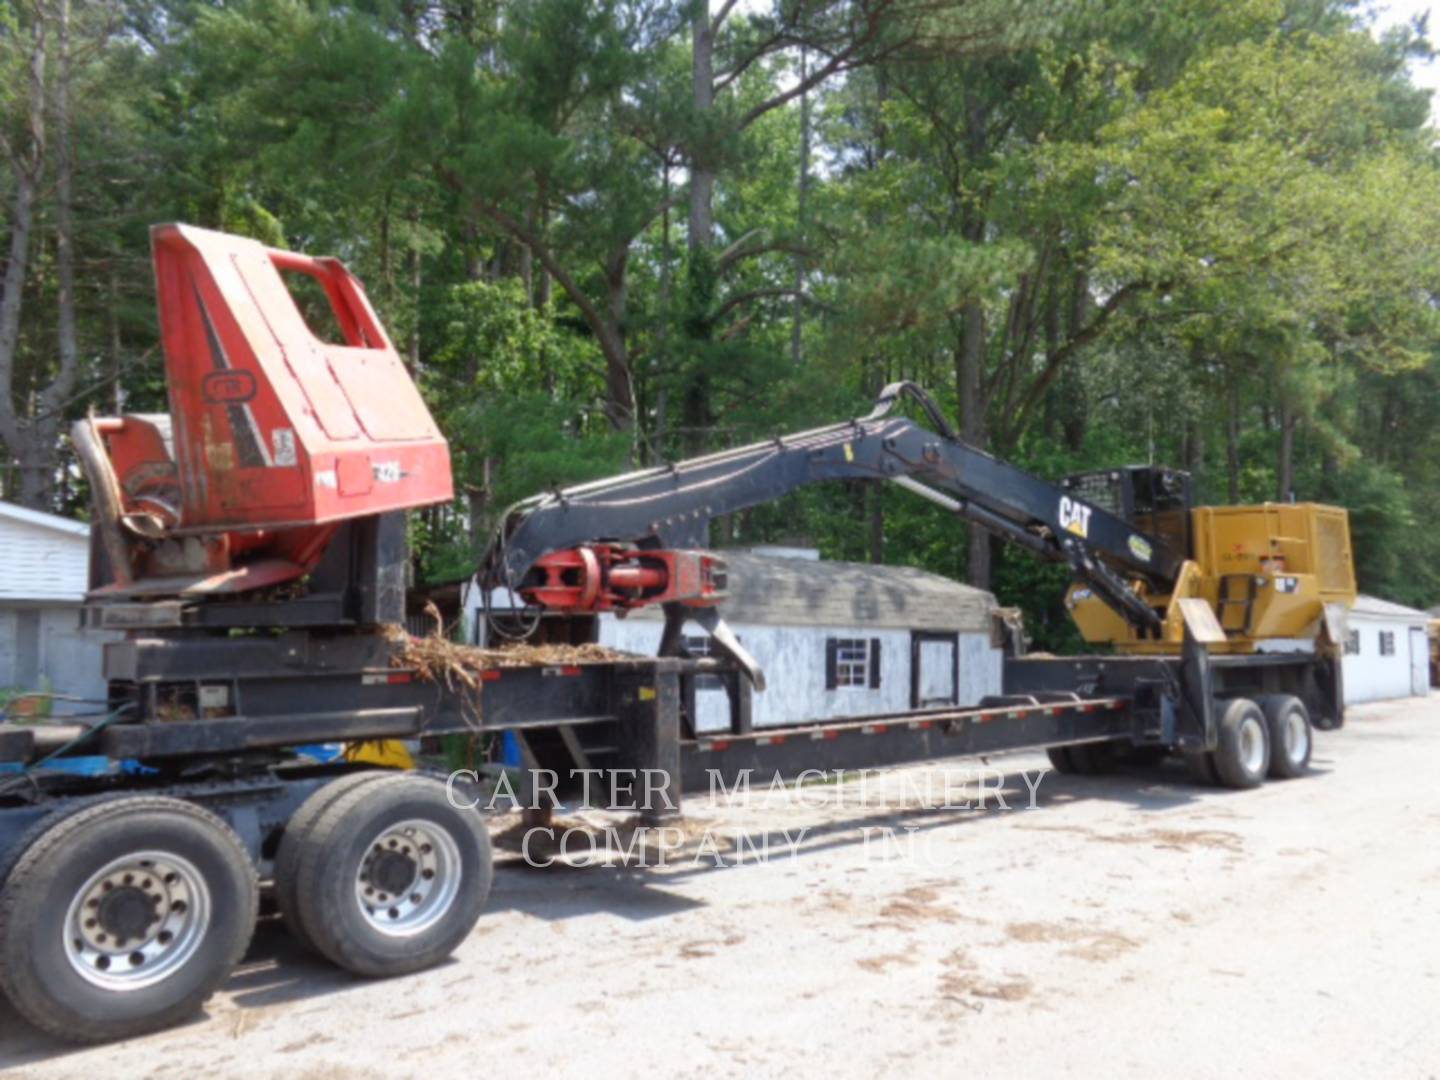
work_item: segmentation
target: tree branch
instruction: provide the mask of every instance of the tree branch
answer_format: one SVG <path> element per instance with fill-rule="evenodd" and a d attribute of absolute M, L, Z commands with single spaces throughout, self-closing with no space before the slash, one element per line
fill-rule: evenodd
<path fill-rule="evenodd" d="M 580 310 L 582 316 L 600 340 L 603 349 L 607 346 L 608 327 L 603 315 L 576 280 L 559 261 L 549 247 L 522 222 L 488 200 L 478 196 L 469 195 L 471 206 L 483 216 L 521 243 L 525 244 Z M 463 182 L 453 171 L 442 167 L 439 171 L 442 182 L 457 194 L 467 195 Z"/>
<path fill-rule="evenodd" d="M 1147 292 L 1162 292 L 1169 287 L 1168 283 L 1152 284 L 1131 281 L 1110 296 L 1087 325 L 1071 337 L 1048 358 L 1045 366 L 1030 387 L 1013 413 L 1014 421 L 1009 427 L 1013 433 L 1023 430 L 1030 414 L 1053 382 L 1062 366 L 1078 351 L 1098 338 L 1112 317 L 1132 300 Z"/>
<path fill-rule="evenodd" d="M 803 301 L 817 307 L 825 307 L 822 303 L 810 294 L 792 287 L 763 287 L 737 294 L 727 299 L 712 317 L 712 321 L 718 321 L 735 308 L 758 299 L 777 297 L 797 297 Z"/>
<path fill-rule="evenodd" d="M 726 0 L 719 12 L 712 18 L 711 25 L 712 34 L 717 33 L 737 4 L 739 0 Z"/>

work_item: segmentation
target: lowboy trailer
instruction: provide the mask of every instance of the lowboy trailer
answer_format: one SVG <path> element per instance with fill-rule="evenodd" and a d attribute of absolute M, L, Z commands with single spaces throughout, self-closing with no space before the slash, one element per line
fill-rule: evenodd
<path fill-rule="evenodd" d="M 102 716 L 1 728 L 0 791 L 0 989 L 31 1023 L 66 1040 L 100 1041 L 157 1029 L 194 1013 L 226 979 L 249 945 L 264 888 L 294 935 L 338 966 L 364 976 L 397 976 L 438 963 L 470 933 L 486 902 L 493 870 L 485 821 L 436 776 L 346 763 L 318 766 L 296 750 L 306 744 L 515 732 L 528 771 L 629 770 L 647 777 L 646 821 L 678 813 L 684 790 L 708 790 L 711 776 L 864 768 L 1041 747 L 1062 772 L 1098 773 L 1129 755 L 1183 754 L 1199 779 L 1239 788 L 1305 771 L 1315 728 L 1342 723 L 1339 651 L 1350 558 L 1342 512 L 1319 508 L 1234 508 L 1191 512 L 1184 475 L 1144 467 L 1055 487 L 963 444 L 918 389 L 891 387 L 868 418 L 539 497 L 508 515 L 482 574 L 573 621 L 571 637 L 598 613 L 661 603 L 668 617 L 660 656 L 489 668 L 474 686 L 424 676 L 392 631 L 404 616 L 404 510 L 451 499 L 447 449 L 357 281 L 341 266 L 182 225 L 153 233 L 170 414 L 82 420 L 73 438 L 91 484 L 95 508 L 88 623 L 125 634 L 104 650 L 109 696 Z M 723 623 L 724 558 L 699 550 L 709 518 L 824 479 L 892 479 L 955 514 L 1074 570 L 1076 622 L 1115 650 L 1091 657 L 1027 657 L 1014 637 L 1001 695 L 960 706 L 756 729 L 749 704 L 765 677 Z M 346 341 L 328 344 L 311 333 L 282 276 L 303 273 L 322 287 Z M 720 678 L 731 706 L 727 731 L 694 729 L 699 677 Z M 687 657 L 679 629 L 693 619 L 715 636 L 719 659 Z M 118 766 L 93 777 L 50 768 L 80 754 Z M 936 431 L 889 413 L 905 396 L 919 402 Z M 1266 652 L 1255 643 L 1284 637 L 1289 651 Z"/>

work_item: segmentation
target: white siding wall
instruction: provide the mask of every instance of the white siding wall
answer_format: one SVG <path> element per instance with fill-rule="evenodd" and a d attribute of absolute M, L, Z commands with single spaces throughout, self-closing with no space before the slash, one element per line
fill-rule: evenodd
<path fill-rule="evenodd" d="M 88 537 L 21 521 L 0 517 L 0 599 L 77 601 L 82 599 L 88 579 Z"/>
<path fill-rule="evenodd" d="M 903 711 L 910 708 L 911 678 L 911 635 L 909 631 L 859 628 L 779 627 L 740 624 L 731 626 L 765 672 L 769 688 L 753 697 L 753 721 L 756 727 L 798 723 L 809 720 Z M 826 689 L 826 640 L 832 637 L 880 640 L 881 676 L 879 687 Z M 990 643 L 988 634 L 961 634 L 957 654 L 959 670 L 957 683 L 961 705 L 973 704 L 985 695 L 1001 692 L 1002 656 Z M 599 642 L 618 649 L 653 655 L 658 647 L 662 624 L 655 620 L 603 618 L 600 623 Z M 698 727 L 706 731 L 724 729 L 729 723 L 729 703 L 723 689 L 700 690 L 697 701 Z"/>
<path fill-rule="evenodd" d="M 1393 618 L 1387 618 L 1351 611 L 1348 617 L 1349 631 L 1358 631 L 1360 650 L 1359 654 L 1346 654 L 1343 659 L 1344 696 L 1347 704 L 1412 696 L 1411 656 L 1412 642 L 1411 627 L 1424 630 L 1424 622 Z M 1394 634 L 1394 655 L 1384 656 L 1380 655 L 1380 635 L 1382 631 Z"/>
<path fill-rule="evenodd" d="M 0 687 L 33 690 L 42 688 L 40 679 L 31 677 L 33 672 L 17 669 L 30 666 L 31 659 L 22 655 L 36 645 L 39 651 L 31 653 L 39 673 L 48 680 L 52 691 L 97 700 L 104 700 L 105 686 L 102 670 L 102 650 L 105 641 L 118 640 L 121 635 L 79 629 L 78 605 L 27 606 L 0 604 Z M 21 617 L 22 609 L 38 614 L 38 641 L 20 642 L 19 635 L 22 621 L 29 622 L 34 616 Z"/>

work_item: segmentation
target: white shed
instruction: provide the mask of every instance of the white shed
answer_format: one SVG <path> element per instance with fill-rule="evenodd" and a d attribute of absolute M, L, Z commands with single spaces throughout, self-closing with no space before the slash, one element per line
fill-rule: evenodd
<path fill-rule="evenodd" d="M 47 684 L 55 692 L 103 700 L 105 690 L 101 664 L 102 645 L 114 635 L 80 629 L 79 607 L 87 587 L 90 528 L 84 523 L 0 501 L 0 659 L 0 688 L 34 690 Z"/>
<path fill-rule="evenodd" d="M 890 713 L 939 704 L 969 705 L 1002 690 L 1002 651 L 995 642 L 993 595 L 929 572 L 907 567 L 821 561 L 811 548 L 718 551 L 728 565 L 728 597 L 719 610 L 767 675 L 768 689 L 753 696 L 752 722 L 758 727 L 817 719 Z M 650 655 L 658 650 L 664 614 L 648 607 L 620 619 L 608 614 L 598 618 L 597 641 L 621 650 Z M 717 730 L 729 724 L 728 697 L 716 678 L 697 689 L 697 719 L 700 730 Z M 465 622 L 471 641 L 486 637 L 480 589 L 467 589 Z M 685 639 L 692 654 L 708 655 L 712 642 L 695 626 Z M 495 612 L 513 610 L 508 592 L 497 590 L 490 607 Z"/>
<path fill-rule="evenodd" d="M 1429 694 L 1427 616 L 1425 612 L 1362 594 L 1348 612 L 1343 664 L 1344 697 L 1347 704 Z"/>

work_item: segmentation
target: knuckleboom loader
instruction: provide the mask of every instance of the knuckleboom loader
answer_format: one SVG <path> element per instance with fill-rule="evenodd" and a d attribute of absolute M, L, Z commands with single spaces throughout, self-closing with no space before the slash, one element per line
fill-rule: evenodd
<path fill-rule="evenodd" d="M 29 1021 L 66 1040 L 101 1041 L 156 1029 L 194 1014 L 237 965 L 251 938 L 263 891 L 296 937 L 335 965 L 364 976 L 399 976 L 440 962 L 471 932 L 485 905 L 492 877 L 488 830 L 449 781 L 371 758 L 318 763 L 306 746 L 510 732 L 534 768 L 646 770 L 660 799 L 637 807 L 648 822 L 677 811 L 681 794 L 720 772 L 846 769 L 1035 747 L 1064 772 L 1097 772 L 1129 756 L 1182 755 L 1200 779 L 1239 788 L 1306 771 L 1314 729 L 1342 722 L 1338 641 L 1354 585 L 1345 512 L 1320 506 L 1192 507 L 1185 474 L 1144 466 L 1047 482 L 965 444 L 922 390 L 905 382 L 886 388 L 868 415 L 794 435 L 540 495 L 506 513 L 478 574 L 484 587 L 506 587 L 580 636 L 599 614 L 659 604 L 667 618 L 659 655 L 496 666 L 465 682 L 427 677 L 397 631 L 406 603 L 405 511 L 453 499 L 448 447 L 358 281 L 340 264 L 185 225 L 151 231 L 169 407 L 166 413 L 84 418 L 71 435 L 91 488 L 93 531 L 85 623 L 118 635 L 104 650 L 107 699 L 91 712 L 0 726 L 0 990 Z M 760 729 L 751 724 L 750 695 L 786 671 L 763 672 L 725 624 L 726 560 L 706 547 L 710 519 L 830 479 L 888 481 L 1073 573 L 1067 603 L 1095 656 L 1029 657 L 1013 634 L 1001 694 L 979 701 Z M 725 686 L 731 724 L 722 733 L 696 730 L 695 685 L 702 675 Z M 718 657 L 689 657 L 681 630 L 692 621 L 714 636 Z M 322 299 L 330 332 L 318 334 L 295 282 Z M 66 768 L 78 756 L 107 763 L 97 771 Z"/>

